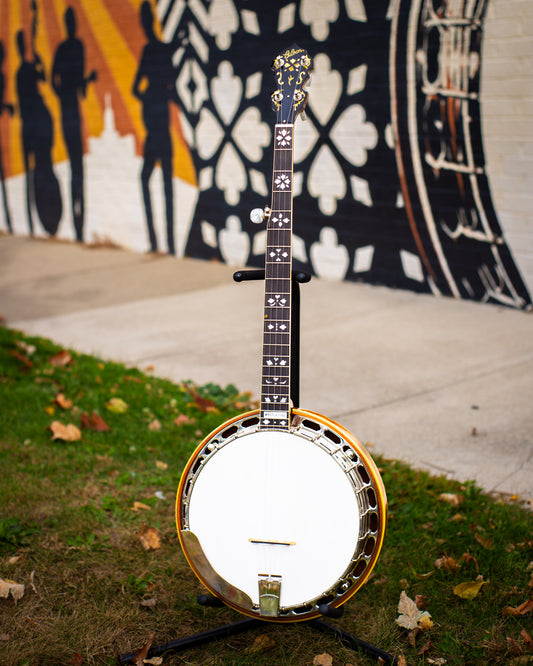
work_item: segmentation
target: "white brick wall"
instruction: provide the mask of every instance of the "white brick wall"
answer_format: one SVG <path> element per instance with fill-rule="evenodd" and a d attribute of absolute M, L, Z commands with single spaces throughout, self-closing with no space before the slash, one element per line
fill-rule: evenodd
<path fill-rule="evenodd" d="M 488 174 L 494 203 L 505 237 L 510 246 L 523 277 L 531 292 L 533 288 L 533 0 L 489 0 L 483 42 L 481 82 L 481 109 L 484 147 Z"/>

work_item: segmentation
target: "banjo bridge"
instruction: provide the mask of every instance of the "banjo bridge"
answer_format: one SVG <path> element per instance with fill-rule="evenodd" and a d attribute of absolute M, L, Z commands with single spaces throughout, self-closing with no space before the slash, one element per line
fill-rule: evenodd
<path fill-rule="evenodd" d="M 269 539 L 260 539 L 250 538 L 248 542 L 255 544 L 277 545 L 288 546 L 293 546 L 297 543 L 293 541 L 285 541 Z"/>

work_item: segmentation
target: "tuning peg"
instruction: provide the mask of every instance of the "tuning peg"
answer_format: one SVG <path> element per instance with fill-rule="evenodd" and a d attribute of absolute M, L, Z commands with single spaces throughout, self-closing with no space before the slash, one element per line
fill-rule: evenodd
<path fill-rule="evenodd" d="M 250 220 L 255 224 L 259 224 L 268 219 L 271 213 L 271 209 L 265 206 L 265 209 L 259 208 L 254 208 L 250 213 Z"/>

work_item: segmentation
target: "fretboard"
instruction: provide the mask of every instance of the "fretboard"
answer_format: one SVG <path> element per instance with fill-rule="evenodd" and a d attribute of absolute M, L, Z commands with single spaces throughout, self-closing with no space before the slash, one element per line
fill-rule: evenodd
<path fill-rule="evenodd" d="M 267 236 L 265 266 L 265 291 L 262 369 L 261 406 L 261 429 L 288 429 L 290 416 L 291 316 L 292 225 L 293 187 L 293 124 L 278 124 L 275 126 L 271 213 L 267 225 Z"/>

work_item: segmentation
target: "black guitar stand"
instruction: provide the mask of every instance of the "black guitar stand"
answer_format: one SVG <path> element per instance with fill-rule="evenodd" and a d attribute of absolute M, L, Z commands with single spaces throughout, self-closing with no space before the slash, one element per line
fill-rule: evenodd
<path fill-rule="evenodd" d="M 147 658 L 160 656 L 168 652 L 176 652 L 202 645 L 258 628 L 277 624 L 254 618 L 247 618 L 242 620 L 152 647 L 147 654 Z M 299 407 L 300 347 L 300 284 L 310 282 L 311 276 L 304 272 L 293 271 L 291 285 L 291 399 L 294 407 Z M 312 619 L 301 623 L 323 633 L 334 636 L 349 648 L 362 651 L 385 664 L 397 665 L 397 659 L 392 655 L 363 640 L 356 637 L 343 630 L 320 619 Z M 232 275 L 235 282 L 265 279 L 265 269 L 240 270 Z M 197 598 L 199 605 L 206 607 L 222 607 L 226 604 L 211 594 L 200 594 Z M 344 610 L 342 606 L 337 608 L 324 604 L 318 607 L 321 615 L 334 619 L 342 617 Z M 120 664 L 133 663 L 136 653 L 127 653 L 120 656 Z"/>

